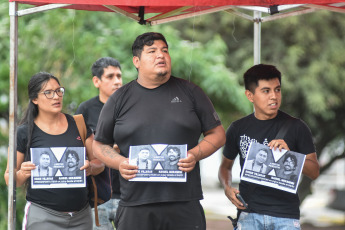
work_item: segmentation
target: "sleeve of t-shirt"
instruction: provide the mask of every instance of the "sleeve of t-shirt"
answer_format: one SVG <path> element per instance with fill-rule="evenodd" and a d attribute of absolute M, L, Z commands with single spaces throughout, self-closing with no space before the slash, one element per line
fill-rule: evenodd
<path fill-rule="evenodd" d="M 232 123 L 229 127 L 226 132 L 226 142 L 223 149 L 223 156 L 231 160 L 234 160 L 237 156 L 239 152 L 239 150 L 237 146 L 236 133 L 236 129 L 234 123 Z"/>
<path fill-rule="evenodd" d="M 298 137 L 297 142 L 297 148 L 298 148 L 297 152 L 302 153 L 307 155 L 307 154 L 316 152 L 314 143 L 312 138 L 312 134 L 309 128 L 304 121 L 300 120 L 298 129 L 297 130 Z"/>
<path fill-rule="evenodd" d="M 197 86 L 193 89 L 193 94 L 195 101 L 195 107 L 197 115 L 202 125 L 202 132 L 205 132 L 214 128 L 222 124 L 217 113 L 216 112 L 214 107 L 211 101 L 201 88 Z"/>
<path fill-rule="evenodd" d="M 84 103 L 81 103 L 78 107 L 75 113 L 75 115 L 80 114 L 82 114 L 86 121 L 87 119 L 87 110 L 85 108 Z"/>
<path fill-rule="evenodd" d="M 115 124 L 114 114 L 115 106 L 115 102 L 113 98 L 109 96 L 109 98 L 103 107 L 101 111 L 97 125 L 97 126 L 94 139 L 104 144 L 108 144 L 112 145 L 114 143 L 113 136 L 113 132 Z"/>
<path fill-rule="evenodd" d="M 20 125 L 17 130 L 17 151 L 18 151 L 25 154 L 26 150 L 27 142 L 27 126 L 25 125 Z"/>
<path fill-rule="evenodd" d="M 85 123 L 85 124 L 87 128 L 87 132 L 86 139 L 93 133 L 92 129 L 89 127 L 87 123 Z"/>

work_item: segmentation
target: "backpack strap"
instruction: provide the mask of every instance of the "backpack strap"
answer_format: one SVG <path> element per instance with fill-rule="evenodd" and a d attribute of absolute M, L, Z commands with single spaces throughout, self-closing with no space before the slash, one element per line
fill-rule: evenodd
<path fill-rule="evenodd" d="M 79 133 L 85 147 L 86 136 L 87 134 L 87 129 L 86 127 L 84 118 L 82 114 L 77 114 L 79 115 L 74 115 L 73 117 L 76 123 Z M 98 210 L 97 205 L 98 199 L 97 188 L 95 180 L 93 176 L 91 175 L 90 175 L 92 182 L 93 189 L 95 194 L 94 203 L 95 216 L 95 220 L 96 226 L 100 226 L 99 221 L 98 214 Z"/>

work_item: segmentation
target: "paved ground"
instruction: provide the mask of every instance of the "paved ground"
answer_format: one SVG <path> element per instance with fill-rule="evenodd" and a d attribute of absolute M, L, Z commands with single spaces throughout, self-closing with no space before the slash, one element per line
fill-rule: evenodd
<path fill-rule="evenodd" d="M 301 218 L 302 230 L 345 230 L 345 212 L 343 212 L 327 208 L 327 191 L 320 190 L 306 199 L 301 206 Z M 236 209 L 225 196 L 222 189 L 204 189 L 204 198 L 201 202 L 205 210 L 207 222 L 207 230 L 232 230 L 233 228 L 230 221 L 226 217 L 230 215 L 235 217 L 236 213 Z"/>

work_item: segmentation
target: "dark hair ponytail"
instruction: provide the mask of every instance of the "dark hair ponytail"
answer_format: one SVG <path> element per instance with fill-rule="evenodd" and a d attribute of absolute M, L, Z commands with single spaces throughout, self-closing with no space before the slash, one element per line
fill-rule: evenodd
<path fill-rule="evenodd" d="M 32 141 L 32 135 L 34 124 L 34 120 L 37 116 L 39 111 L 38 110 L 38 106 L 31 101 L 35 99 L 38 97 L 38 94 L 42 89 L 48 82 L 51 78 L 57 81 L 60 86 L 59 80 L 56 77 L 49 73 L 44 72 L 40 72 L 32 76 L 28 84 L 28 89 L 29 103 L 27 108 L 21 121 L 20 120 L 20 124 L 27 124 L 28 128 L 26 152 L 25 157 L 25 161 L 29 160 L 30 158 L 30 148 Z"/>

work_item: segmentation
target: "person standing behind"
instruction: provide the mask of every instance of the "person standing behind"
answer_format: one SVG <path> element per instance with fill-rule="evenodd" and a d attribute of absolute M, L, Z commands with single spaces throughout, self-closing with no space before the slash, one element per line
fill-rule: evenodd
<path fill-rule="evenodd" d="M 81 103 L 76 110 L 76 114 L 83 114 L 85 121 L 93 131 L 95 131 L 100 113 L 104 105 L 110 96 L 118 89 L 122 86 L 122 75 L 120 63 L 115 59 L 111 57 L 101 57 L 92 65 L 91 70 L 93 76 L 92 80 L 94 85 L 99 91 L 98 95 L 88 100 Z"/>
<path fill-rule="evenodd" d="M 191 82 L 171 76 L 171 61 L 167 41 L 161 33 L 148 32 L 138 36 L 132 45 L 133 63 L 138 71 L 138 78 L 123 86 L 110 97 L 102 110 L 96 130 L 96 140 L 93 144 L 96 156 L 108 166 L 120 170 L 121 199 L 115 224 L 117 230 L 125 230 L 134 229 L 147 230 L 206 229 L 206 222 L 204 212 L 199 200 L 203 198 L 201 185 L 199 161 L 211 155 L 225 143 L 225 131 L 210 100 L 200 88 Z M 138 182 L 128 181 L 136 176 L 138 166 L 129 164 L 129 152 L 130 146 L 150 145 L 158 143 L 168 145 L 188 145 L 187 157 L 179 161 L 179 169 L 187 173 L 187 182 Z M 118 144 L 120 152 L 116 152 L 112 147 L 114 143 Z M 200 134 L 204 134 L 204 138 L 199 142 Z"/>
<path fill-rule="evenodd" d="M 315 151 L 311 133 L 307 125 L 301 120 L 293 117 L 279 110 L 281 103 L 281 73 L 272 65 L 259 64 L 252 67 L 244 74 L 245 93 L 249 101 L 253 103 L 255 111 L 249 115 L 232 123 L 228 129 L 226 135 L 226 143 L 223 152 L 223 156 L 219 171 L 219 179 L 224 188 L 225 194 L 232 203 L 241 211 L 238 220 L 238 228 L 251 230 L 272 229 L 300 229 L 300 214 L 299 205 L 300 203 L 298 195 L 273 188 L 254 184 L 246 181 L 241 181 L 239 185 L 239 190 L 233 187 L 231 183 L 233 163 L 237 155 L 240 155 L 241 170 L 243 170 L 244 161 L 246 157 L 247 149 L 251 142 L 257 142 L 267 145 L 272 149 L 283 149 L 295 151 L 307 155 L 302 173 L 312 179 L 316 179 L 319 175 L 319 165 Z M 275 139 L 277 134 L 287 120 L 291 120 L 284 139 Z M 236 197 L 239 192 L 247 204 L 249 209 L 245 209 L 243 205 Z"/>
<path fill-rule="evenodd" d="M 122 86 L 122 75 L 120 63 L 115 59 L 111 57 L 101 57 L 92 65 L 91 70 L 93 76 L 92 80 L 95 87 L 99 89 L 99 95 L 96 96 L 86 101 L 81 103 L 77 109 L 76 114 L 83 114 L 86 123 L 95 131 L 100 113 L 104 105 L 104 104 L 113 93 Z M 98 206 L 99 224 L 102 226 L 98 227 L 93 222 L 93 230 L 103 230 L 114 229 L 112 222 L 114 222 L 120 197 L 120 190 L 119 173 L 117 170 L 111 169 L 112 175 L 112 199 L 103 204 Z M 94 208 L 93 210 L 93 216 L 94 214 Z"/>

